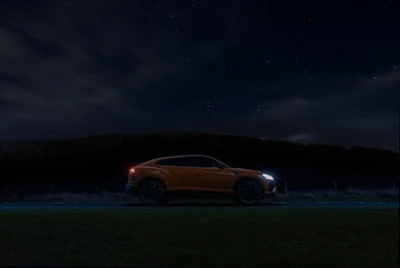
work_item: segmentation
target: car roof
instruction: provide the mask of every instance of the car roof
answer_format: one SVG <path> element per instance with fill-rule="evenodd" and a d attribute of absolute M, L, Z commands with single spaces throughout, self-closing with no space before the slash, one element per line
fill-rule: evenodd
<path fill-rule="evenodd" d="M 216 161 L 220 161 L 215 158 L 208 155 L 194 154 L 189 154 L 185 155 L 178 155 L 162 157 L 149 160 L 138 165 L 136 166 L 143 166 L 152 165 L 161 160 L 171 159 L 185 157 L 206 157 L 212 159 Z"/>
<path fill-rule="evenodd" d="M 181 155 L 169 156 L 157 158 L 149 160 L 140 164 L 144 166 L 149 164 L 153 164 L 161 160 L 170 159 L 178 158 L 183 157 L 205 157 L 210 158 L 216 160 L 216 159 L 212 157 L 207 155 L 193 154 L 190 154 L 186 155 Z"/>
<path fill-rule="evenodd" d="M 205 157 L 213 159 L 213 157 L 206 155 L 195 154 L 191 154 L 189 155 L 179 155 L 163 157 L 158 158 L 150 160 L 149 162 L 154 162 L 162 160 L 169 159 L 185 157 Z"/>

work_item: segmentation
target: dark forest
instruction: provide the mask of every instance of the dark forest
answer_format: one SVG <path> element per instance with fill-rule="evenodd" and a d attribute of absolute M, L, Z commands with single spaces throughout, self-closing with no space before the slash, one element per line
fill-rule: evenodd
<path fill-rule="evenodd" d="M 212 156 L 232 166 L 260 170 L 271 173 L 281 184 L 286 181 L 289 188 L 298 190 L 331 189 L 336 184 L 338 189 L 350 188 L 369 189 L 388 188 L 398 184 L 400 172 L 399 163 L 399 154 L 394 152 L 353 146 L 348 148 L 333 145 L 315 144 L 307 145 L 289 142 L 266 140 L 237 136 L 218 135 L 204 133 L 184 132 L 182 133 L 169 133 L 92 136 L 78 139 L 4 142 L 0 143 L 0 189 L 18 194 L 49 192 L 49 185 L 54 191 L 93 192 L 96 188 L 105 191 L 123 191 L 129 167 L 153 158 L 183 154 L 203 154 Z"/>

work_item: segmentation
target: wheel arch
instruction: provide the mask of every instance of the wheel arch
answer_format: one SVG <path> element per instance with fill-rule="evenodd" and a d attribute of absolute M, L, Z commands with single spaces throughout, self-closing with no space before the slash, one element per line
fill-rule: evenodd
<path fill-rule="evenodd" d="M 235 193 L 237 185 L 240 183 L 245 180 L 253 180 L 260 184 L 263 189 L 264 192 L 264 185 L 263 185 L 260 179 L 252 176 L 243 176 L 239 178 L 238 178 L 233 185 L 232 189 Z"/>
<path fill-rule="evenodd" d="M 166 184 L 162 178 L 155 176 L 146 176 L 142 178 L 139 183 L 139 188 L 140 186 L 143 182 L 145 182 L 151 180 L 155 180 L 161 182 L 159 183 L 163 184 L 164 188 L 166 188 Z"/>

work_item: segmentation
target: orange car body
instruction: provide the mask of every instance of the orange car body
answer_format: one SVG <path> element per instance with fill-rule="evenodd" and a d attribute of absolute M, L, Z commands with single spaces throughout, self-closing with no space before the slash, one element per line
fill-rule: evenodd
<path fill-rule="evenodd" d="M 203 155 L 183 155 L 181 156 L 174 156 L 154 159 L 140 164 L 130 169 L 126 190 L 129 193 L 134 195 L 142 180 L 148 178 L 155 178 L 161 180 L 164 184 L 167 192 L 182 191 L 209 192 L 234 194 L 235 183 L 242 178 L 252 178 L 257 180 L 262 183 L 264 192 L 264 197 L 271 196 L 275 196 L 277 189 L 275 180 L 268 180 L 263 177 L 262 172 L 248 169 L 232 168 L 215 158 Z"/>

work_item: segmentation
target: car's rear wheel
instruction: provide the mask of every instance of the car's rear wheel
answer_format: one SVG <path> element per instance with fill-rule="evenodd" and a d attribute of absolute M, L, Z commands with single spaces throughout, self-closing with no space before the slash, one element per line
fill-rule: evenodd
<path fill-rule="evenodd" d="M 235 201 L 240 204 L 245 205 L 253 205 L 258 203 L 262 200 L 263 194 L 263 187 L 259 181 L 252 179 L 246 179 L 241 181 L 237 184 L 235 191 Z"/>
<path fill-rule="evenodd" d="M 161 181 L 157 180 L 150 179 L 142 182 L 139 187 L 139 196 L 142 203 L 146 205 L 157 205 L 164 204 L 167 200 L 165 193 L 165 187 L 163 183 Z"/>

